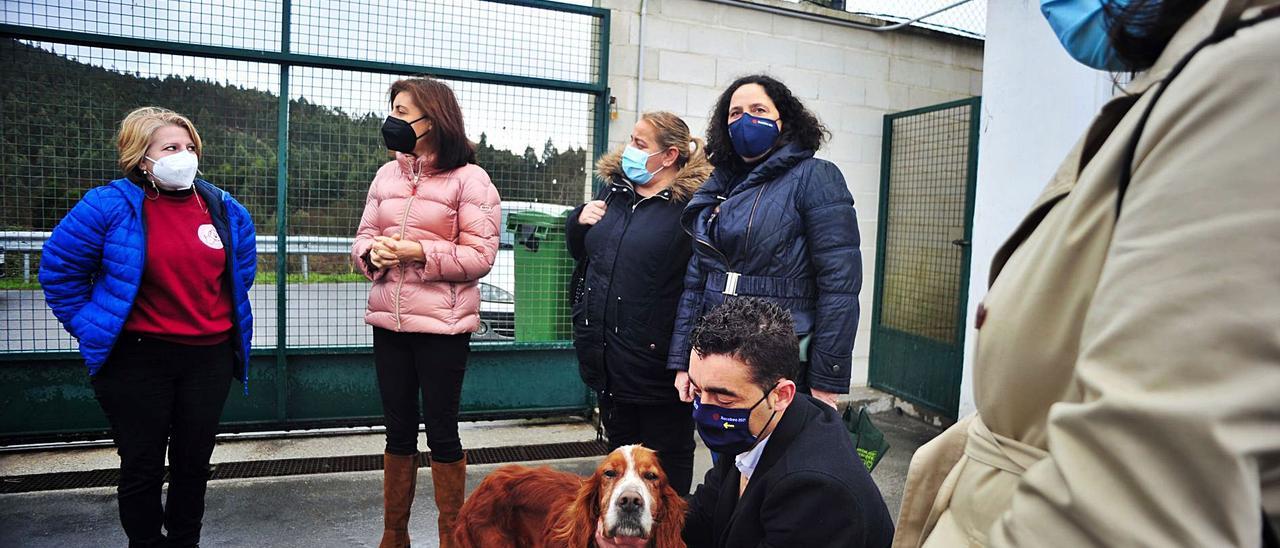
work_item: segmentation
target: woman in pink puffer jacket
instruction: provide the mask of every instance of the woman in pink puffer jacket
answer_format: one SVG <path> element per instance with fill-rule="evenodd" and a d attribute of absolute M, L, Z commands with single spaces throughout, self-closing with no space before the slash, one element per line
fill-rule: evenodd
<path fill-rule="evenodd" d="M 466 463 L 458 433 L 457 417 L 471 334 L 478 327 L 480 298 L 477 281 L 491 270 L 499 244 L 500 199 L 486 172 L 474 164 L 474 146 L 466 139 L 461 111 L 449 86 L 428 78 L 414 78 L 397 81 L 389 90 L 392 112 L 381 129 L 388 149 L 396 151 L 396 159 L 380 168 L 372 182 L 352 251 L 354 265 L 372 282 L 365 319 L 374 329 L 374 358 L 386 426 L 386 447 L 384 455 L 384 531 L 381 546 L 408 546 L 407 524 L 414 494 L 417 468 L 418 395 L 421 391 L 436 503 L 439 510 L 440 546 L 450 546 L 453 523 L 464 496 Z"/>

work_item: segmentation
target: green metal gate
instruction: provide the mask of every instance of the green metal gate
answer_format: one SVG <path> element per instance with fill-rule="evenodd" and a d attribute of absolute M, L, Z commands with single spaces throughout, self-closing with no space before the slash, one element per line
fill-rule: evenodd
<path fill-rule="evenodd" d="M 885 116 L 874 306 L 872 323 L 869 384 L 954 418 L 958 407 L 963 358 L 976 167 L 980 97 Z"/>
<path fill-rule="evenodd" d="M 457 94 L 478 159 L 502 194 L 504 215 L 519 209 L 562 210 L 590 196 L 593 160 L 607 148 L 609 9 L 540 0 L 443 0 L 394 4 L 369 0 L 197 0 L 178 2 L 6 0 L 0 14 L 0 189 L 0 435 L 0 444 L 100 436 L 107 430 L 73 341 L 49 314 L 36 278 L 42 243 L 64 213 L 89 189 L 119 177 L 112 140 L 118 123 L 129 110 L 146 104 L 169 108 L 191 117 L 205 143 L 201 176 L 233 193 L 249 210 L 258 228 L 259 275 L 251 292 L 256 324 L 249 397 L 234 386 L 223 417 L 224 430 L 272 430 L 315 426 L 377 424 L 381 417 L 371 357 L 371 333 L 362 320 L 368 284 L 351 269 L 348 252 L 373 174 L 388 158 L 379 133 L 390 83 L 406 75 L 430 75 L 447 82 Z M 514 417 L 587 412 L 591 403 L 569 341 L 522 342 L 513 338 L 514 299 L 557 299 L 564 295 L 515 295 L 510 235 L 505 233 L 493 272 L 481 281 L 483 333 L 477 333 L 463 393 L 463 418 Z"/>

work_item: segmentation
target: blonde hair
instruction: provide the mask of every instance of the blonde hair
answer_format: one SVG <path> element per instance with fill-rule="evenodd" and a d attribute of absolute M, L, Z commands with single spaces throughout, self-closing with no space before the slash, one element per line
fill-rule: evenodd
<path fill-rule="evenodd" d="M 704 143 L 701 139 L 692 136 L 688 126 L 680 117 L 670 111 L 653 111 L 641 114 L 641 118 L 655 128 L 658 143 L 664 151 L 668 148 L 675 147 L 679 153 L 676 162 L 676 168 L 682 168 L 691 162 L 705 158 Z"/>
<path fill-rule="evenodd" d="M 160 128 L 171 125 L 181 127 L 187 130 L 196 148 L 195 155 L 202 156 L 202 141 L 192 122 L 187 118 L 170 110 L 159 107 L 141 107 L 130 112 L 121 122 L 116 144 L 119 156 L 118 165 L 126 175 L 141 175 L 139 168 L 150 145 L 153 134 Z"/>

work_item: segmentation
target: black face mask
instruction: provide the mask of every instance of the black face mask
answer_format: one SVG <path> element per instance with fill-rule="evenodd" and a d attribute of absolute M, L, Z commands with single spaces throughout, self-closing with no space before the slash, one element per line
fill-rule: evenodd
<path fill-rule="evenodd" d="M 408 122 L 388 115 L 382 126 L 381 131 L 386 147 L 390 150 L 407 154 L 411 154 L 416 146 L 416 142 L 427 134 L 418 135 L 411 125 L 427 117 L 423 116 L 410 122 Z"/>

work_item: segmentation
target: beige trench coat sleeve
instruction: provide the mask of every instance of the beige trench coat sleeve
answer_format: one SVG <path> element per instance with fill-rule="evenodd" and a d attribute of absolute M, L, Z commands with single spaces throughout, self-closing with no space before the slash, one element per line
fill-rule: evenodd
<path fill-rule="evenodd" d="M 1272 20 L 1201 52 L 1158 102 L 1138 150 L 1138 165 L 1085 323 L 1076 378 L 1085 397 L 1082 403 L 1058 403 L 1050 412 L 1047 440 L 1051 455 L 1031 467 L 1020 482 L 1009 510 L 992 527 L 993 546 L 1259 546 L 1263 504 L 1275 521 L 1280 482 L 1280 20 Z"/>
<path fill-rule="evenodd" d="M 940 504 L 939 496 L 949 499 L 951 488 L 946 481 L 952 474 L 954 468 L 963 456 L 968 437 L 966 432 L 977 415 L 968 415 L 918 449 L 910 459 L 909 472 L 904 486 L 902 502 L 896 524 L 892 548 L 919 548 L 932 531 L 941 511 L 934 508 L 945 508 L 947 504 Z"/>

